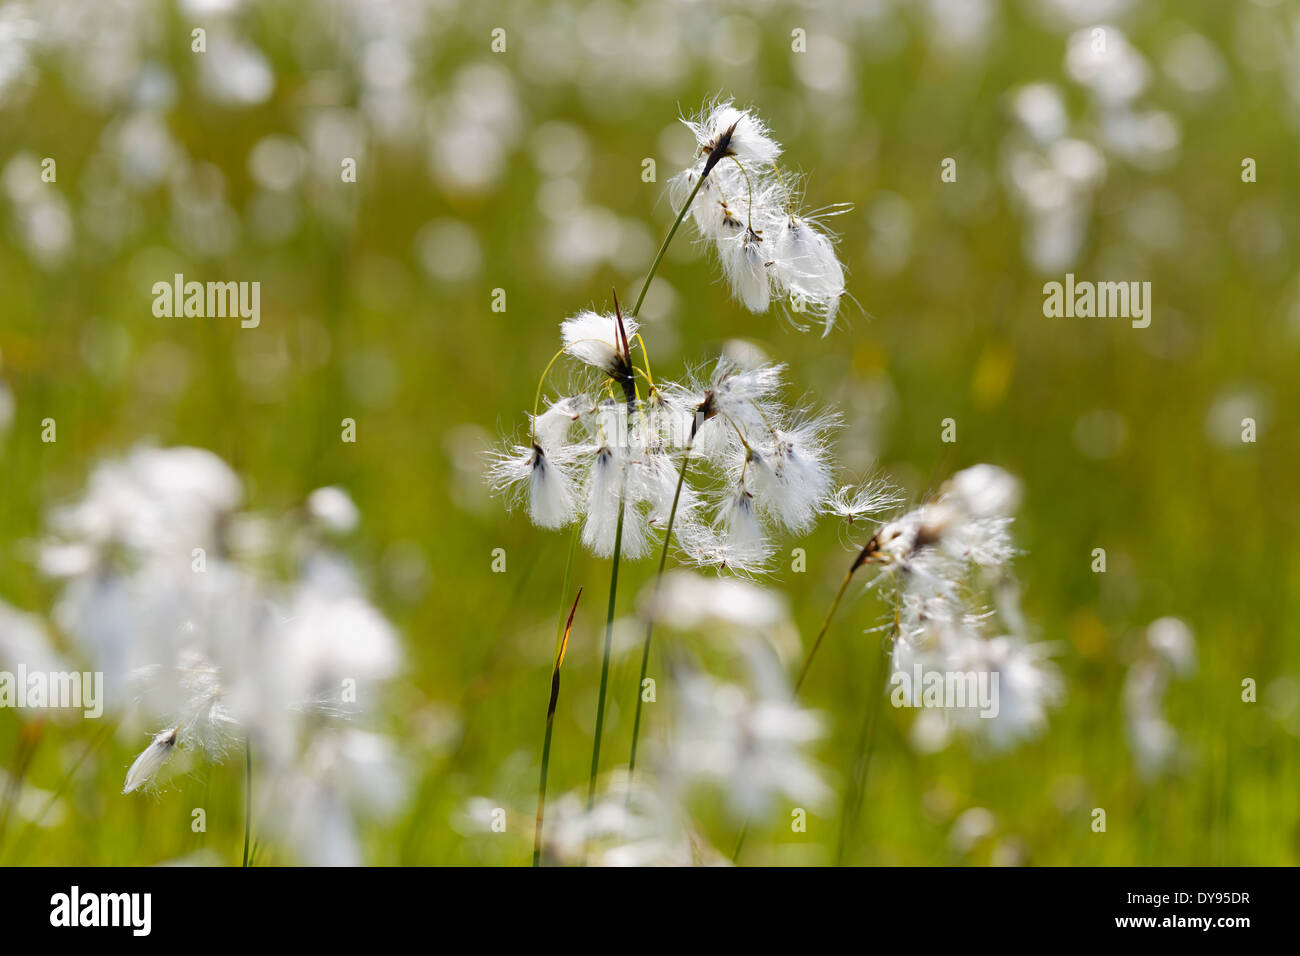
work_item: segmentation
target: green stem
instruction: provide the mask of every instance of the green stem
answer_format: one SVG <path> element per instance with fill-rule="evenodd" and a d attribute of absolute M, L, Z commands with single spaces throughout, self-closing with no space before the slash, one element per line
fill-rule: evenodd
<path fill-rule="evenodd" d="M 620 495 L 611 572 L 611 580 L 598 699 L 598 707 L 589 784 L 588 805 L 589 810 L 594 806 L 594 802 L 604 721 L 609 665 L 618 581 L 625 504 L 624 497 Z"/>
<path fill-rule="evenodd" d="M 541 842 L 544 808 L 548 774 L 551 744 L 554 721 L 554 708 L 548 712 L 546 721 L 539 788 L 539 794 L 535 830 L 535 836 L 532 867 L 540 867 Z M 552 698 L 558 696 L 559 669 L 554 672 L 553 681 Z"/>
<path fill-rule="evenodd" d="M 698 180 L 677 214 L 673 224 L 662 243 L 652 263 L 630 314 L 634 316 L 638 315 L 648 289 L 667 250 L 679 227 L 708 175 L 704 173 Z M 636 691 L 637 698 L 629 765 L 629 781 L 634 771 L 642 710 L 642 688 L 646 675 L 653 628 L 653 599 L 652 609 L 647 621 L 640 674 Z M 666 529 L 663 548 L 653 588 L 653 596 L 657 597 L 667 558 L 676 513 L 691 451 L 691 443 L 688 442 L 683 459 Z"/>
<path fill-rule="evenodd" d="M 738 862 L 739 857 L 744 845 L 747 836 L 750 819 L 747 817 L 741 829 L 731 858 L 733 863 Z"/>
<path fill-rule="evenodd" d="M 29 725 L 20 722 L 17 729 L 18 741 L 15 749 L 14 768 L 9 777 L 3 802 L 3 806 L 0 810 L 0 843 L 2 843 L 13 806 L 16 802 L 23 785 L 24 778 L 41 739 L 39 731 L 33 736 L 29 734 Z"/>
<path fill-rule="evenodd" d="M 871 687 L 872 693 L 857 744 L 852 785 L 845 795 L 842 811 L 840 834 L 837 849 L 836 866 L 842 866 L 859 816 L 875 741 L 881 700 L 884 696 L 883 689 L 886 655 L 880 651 Z"/>
<path fill-rule="evenodd" d="M 534 849 L 532 866 L 536 867 L 540 865 L 541 845 L 544 811 L 554 720 L 560 688 L 560 673 L 570 631 L 582 591 L 581 588 L 566 619 L 562 616 L 560 625 L 561 631 L 557 647 L 557 654 L 553 672 L 545 724 L 545 730 L 541 764 L 538 805 L 536 819 Z M 570 571 L 566 568 L 565 580 L 567 585 Z M 573 558 L 573 547 L 570 551 L 570 566 Z M 574 543 L 577 538 L 575 525 Z"/>
<path fill-rule="evenodd" d="M 817 652 L 827 632 L 833 617 L 852 578 L 856 566 L 846 573 L 839 589 L 825 617 L 821 627 L 809 652 L 802 666 L 794 686 L 795 694 L 799 691 L 807 675 L 813 659 Z"/>
<path fill-rule="evenodd" d="M 41 824 L 67 789 L 75 775 L 91 754 L 112 732 L 116 726 L 116 719 L 106 723 L 102 730 L 88 743 L 58 786 L 47 800 L 39 814 L 29 819 L 11 848 L 13 859 L 21 858 L 21 852 L 34 829 Z"/>
<path fill-rule="evenodd" d="M 246 868 L 249 864 L 249 858 L 251 827 L 252 803 L 252 768 L 251 741 L 246 739 L 246 797 L 245 822 L 242 866 Z"/>
<path fill-rule="evenodd" d="M 640 674 L 637 685 L 635 713 L 628 773 L 630 781 L 635 769 L 637 750 L 643 705 L 643 690 L 647 672 L 650 649 L 659 592 L 669 550 L 675 518 L 690 458 L 692 443 L 688 442 L 684 454 L 665 532 L 664 542 L 656 575 L 652 589 L 652 596 L 647 617 Z"/>
<path fill-rule="evenodd" d="M 563 585 L 561 593 L 561 602 L 557 622 L 556 650 L 558 651 L 562 638 L 565 626 L 568 601 L 567 597 L 571 583 L 572 570 L 578 541 L 580 537 L 581 527 L 580 522 L 574 522 L 563 579 Z"/>
<path fill-rule="evenodd" d="M 603 728 L 608 675 L 609 656 L 611 647 L 624 514 L 624 501 L 620 498 L 611 575 L 611 585 L 605 637 L 592 763 L 589 784 L 588 808 L 593 807 Z M 676 216 L 673 224 L 658 250 L 629 315 L 637 316 L 653 279 L 674 236 L 707 176 L 700 177 Z M 638 686 L 638 702 L 640 697 Z"/>
<path fill-rule="evenodd" d="M 707 176 L 701 176 L 677 215 L 675 220 L 659 249 L 654 259 L 630 314 L 635 317 L 639 316 L 641 306 L 651 282 L 674 236 Z"/>

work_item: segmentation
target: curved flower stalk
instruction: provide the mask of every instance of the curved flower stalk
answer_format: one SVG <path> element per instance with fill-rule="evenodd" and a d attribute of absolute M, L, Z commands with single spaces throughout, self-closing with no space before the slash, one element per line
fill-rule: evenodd
<path fill-rule="evenodd" d="M 730 100 L 708 104 L 695 118 L 682 120 L 697 139 L 697 161 L 671 179 L 670 194 L 675 209 L 688 204 L 699 238 L 712 244 L 724 277 L 735 298 L 750 312 L 765 313 L 773 302 L 781 302 L 800 328 L 806 327 L 796 317 L 806 314 L 821 322 L 826 335 L 833 326 L 842 300 L 846 294 L 845 270 L 836 253 L 834 239 L 821 221 L 827 216 L 849 211 L 844 203 L 816 213 L 802 212 L 798 179 L 777 163 L 783 149 L 772 137 L 765 124 L 752 111 L 739 109 Z"/>
<path fill-rule="evenodd" d="M 126 771 L 123 793 L 157 789 L 176 754 L 188 750 L 216 763 L 252 745 L 264 777 L 280 784 L 261 793 L 262 824 L 287 838 L 305 863 L 360 863 L 354 830 L 357 816 L 393 811 L 403 792 L 401 764 L 388 738 L 343 723 L 367 711 L 402 664 L 397 634 L 365 594 L 356 572 L 328 547 L 327 537 L 356 525 L 356 508 L 341 489 L 320 489 L 292 514 L 274 521 L 240 512 L 242 486 L 236 475 L 214 454 L 194 448 L 138 448 L 123 459 L 96 467 L 83 498 L 51 514 L 52 535 L 40 552 L 42 569 L 62 582 L 54 619 L 95 669 L 104 672 L 108 707 L 153 726 L 152 739 Z M 273 562 L 295 567 L 289 580 L 274 581 L 263 568 Z"/>

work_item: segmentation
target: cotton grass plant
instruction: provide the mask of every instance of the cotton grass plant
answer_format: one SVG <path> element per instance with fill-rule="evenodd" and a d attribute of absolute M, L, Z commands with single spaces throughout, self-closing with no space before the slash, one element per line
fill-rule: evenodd
<path fill-rule="evenodd" d="M 637 318 L 647 290 L 687 213 L 716 246 L 723 273 L 737 298 L 752 311 L 767 311 L 773 291 L 819 311 L 829 328 L 843 292 L 842 271 L 830 242 L 812 223 L 797 216 L 786 178 L 775 164 L 782 150 L 755 113 L 718 102 L 687 123 L 698 143 L 698 159 L 675 179 L 673 193 L 678 212 L 647 273 L 631 310 L 624 314 L 614 293 L 612 313 L 580 312 L 560 324 L 562 347 L 541 375 L 527 437 L 493 456 L 488 478 L 497 490 L 525 504 L 531 521 L 547 530 L 570 526 L 588 550 L 611 561 L 611 580 L 587 804 L 594 807 L 604 722 L 610 652 L 621 560 L 643 558 L 661 536 L 658 580 L 673 544 L 690 563 L 746 573 L 764 569 L 773 555 L 772 534 L 778 529 L 801 532 L 811 527 L 832 487 L 828 435 L 839 420 L 833 415 L 784 403 L 780 395 L 784 368 L 773 364 L 744 369 L 721 359 L 706 372 L 679 381 L 656 380 Z M 561 356 L 589 370 L 584 387 L 540 406 L 550 371 Z M 639 695 L 629 764 L 634 770 L 641 719 Z M 643 646 L 642 681 L 647 666 L 654 619 L 649 617 Z M 706 480 L 688 481 L 688 470 L 694 459 Z"/>
<path fill-rule="evenodd" d="M 1013 553 L 1008 530 L 1019 488 L 1012 477 L 989 465 L 960 471 L 931 501 L 884 521 L 878 517 L 899 505 L 898 493 L 881 478 L 837 487 L 831 436 L 843 424 L 837 413 L 787 399 L 784 365 L 719 358 L 672 380 L 657 376 L 639 317 L 645 294 L 682 222 L 689 216 L 699 239 L 708 244 L 737 303 L 758 314 L 777 304 L 801 326 L 798 316 L 815 316 L 829 335 L 845 297 L 845 272 L 819 216 L 801 212 L 799 178 L 781 166 L 782 148 L 757 114 L 720 100 L 685 122 L 697 141 L 696 159 L 672 179 L 669 193 L 677 214 L 629 310 L 612 293 L 610 311 L 582 310 L 559 323 L 560 347 L 542 372 L 524 437 L 491 454 L 487 478 L 495 490 L 544 530 L 570 529 L 571 544 L 563 591 L 568 592 L 573 552 L 579 544 L 610 563 L 610 584 L 585 813 L 600 814 L 597 793 L 620 565 L 658 552 L 658 564 L 644 611 L 645 628 L 626 784 L 632 799 L 642 724 L 642 695 L 656 620 L 672 614 L 661 592 L 670 553 L 683 565 L 744 577 L 770 570 L 778 534 L 806 534 L 823 517 L 838 518 L 852 534 L 873 526 L 875 531 L 857 552 L 792 684 L 782 691 L 759 654 L 750 653 L 751 674 L 770 699 L 750 711 L 744 693 L 675 657 L 669 670 L 685 707 L 677 721 L 674 756 L 658 763 L 667 777 L 682 776 L 682 767 L 726 776 L 726 767 L 749 768 L 727 788 L 731 805 L 744 810 L 737 857 L 752 814 L 765 808 L 764 788 L 805 780 L 799 789 L 810 804 L 820 797 L 798 751 L 819 737 L 819 722 L 804 715 L 795 702 L 844 596 L 862 567 L 876 569 L 871 588 L 888 583 L 894 619 L 884 627 L 895 668 L 919 654 L 932 666 L 978 666 L 1007 673 L 1014 704 L 994 728 L 947 718 L 943 729 L 984 734 L 1000 746 L 1040 731 L 1058 690 L 1055 674 L 1024 636 L 1008 568 Z M 862 791 L 887 665 L 883 659 L 865 687 L 870 702 L 842 818 L 848 823 Z M 543 820 L 556 690 L 572 619 L 559 636 L 546 726 L 533 860 L 539 864 L 545 844 Z M 755 777 L 755 754 L 726 756 L 727 738 L 757 748 L 765 726 L 789 752 Z M 991 611 L 966 605 L 977 575 L 999 599 L 1009 634 L 989 634 Z M 559 362 L 567 364 L 573 386 L 558 394 L 550 391 Z M 723 731 L 732 717 L 741 721 L 731 739 Z M 748 714 L 767 715 L 745 729 Z"/>

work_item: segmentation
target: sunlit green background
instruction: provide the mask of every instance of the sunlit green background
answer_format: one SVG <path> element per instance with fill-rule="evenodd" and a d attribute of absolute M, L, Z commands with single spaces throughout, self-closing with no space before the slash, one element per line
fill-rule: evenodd
<path fill-rule="evenodd" d="M 842 409 L 844 479 L 877 465 L 918 499 L 958 468 L 988 460 L 1024 480 L 1017 566 L 1034 634 L 1055 644 L 1067 694 L 1043 738 L 999 757 L 975 756 L 960 744 L 920 756 L 908 744 L 909 713 L 886 709 L 850 862 L 892 864 L 1295 864 L 1300 857 L 1298 448 L 1292 415 L 1300 398 L 1296 49 L 1300 11 L 1285 3 L 984 2 L 973 34 L 961 33 L 965 4 L 446 3 L 110 3 L 0 4 L 0 37 L 26 14 L 46 23 L 0 97 L 0 375 L 14 402 L 0 445 L 0 598 L 45 613 L 55 593 L 30 562 L 47 508 L 76 494 L 94 463 L 145 440 L 210 448 L 242 473 L 253 509 L 287 510 L 321 484 L 347 487 L 363 514 L 349 549 L 405 639 L 409 665 L 381 714 L 419 771 L 405 814 L 366 833 L 367 860 L 380 864 L 526 864 L 567 534 L 543 533 L 487 495 L 481 452 L 521 426 L 565 315 L 633 297 L 671 217 L 665 184 L 689 150 L 676 118 L 719 92 L 756 107 L 806 174 L 808 205 L 854 204 L 834 221 L 857 302 L 827 339 L 737 306 L 699 246 L 678 239 L 643 316 L 656 375 L 671 377 L 741 338 L 788 365 L 795 390 Z M 207 848 L 215 861 L 237 863 L 243 826 L 241 765 L 197 766 L 156 797 L 120 796 L 122 776 L 141 741 L 114 735 L 71 778 L 55 825 L 30 827 L 15 813 L 0 841 L 2 863 L 155 864 Z M 1003 162 L 1015 134 L 1012 91 L 1034 81 L 1059 86 L 1076 136 L 1099 143 L 1107 176 L 1085 204 L 1082 247 L 1068 265 L 1040 273 L 1025 254 L 1030 217 L 1016 204 Z M 1180 143 L 1152 169 L 1123 159 L 1101 140 L 1099 107 L 1064 67 L 1069 35 L 1099 21 L 1124 32 L 1149 71 L 1135 108 L 1171 114 Z M 1188 756 L 1183 767 L 1153 780 L 1139 778 L 1126 738 L 1121 686 L 1147 624 L 1166 614 L 1186 620 L 1198 640 L 1198 672 L 1173 684 L 1165 705 Z M 817 756 L 841 791 L 863 714 L 881 604 L 868 594 L 845 607 L 803 694 L 831 723 Z M 551 769 L 551 796 L 586 786 L 609 565 L 580 555 L 573 581 L 586 587 L 565 669 Z M 1115 319 L 1044 319 L 1042 283 L 1065 275 L 1151 281 L 1155 316 L 1146 330 Z M 172 277 L 261 281 L 261 322 L 153 317 L 151 285 Z M 806 574 L 783 563 L 770 583 L 789 597 L 806 644 L 850 559 L 830 524 L 783 547 L 807 549 Z M 78 720 L 36 725 L 0 710 L 0 765 L 11 771 L 22 733 L 42 735 L 27 781 L 53 792 L 101 728 Z M 198 27 L 259 49 L 274 85 L 234 105 L 207 88 L 189 38 Z M 755 823 L 745 862 L 828 864 L 840 825 L 837 806 L 790 834 L 785 812 Z M 21 226 L 21 173 L 48 155 L 73 239 L 44 260 Z M 613 668 L 605 766 L 626 760 L 639 653 L 626 647 Z M 274 189 L 249 153 L 271 135 L 299 144 L 302 174 Z M 129 128 L 143 114 L 171 138 L 165 174 L 133 183 L 124 141 L 146 162 L 168 152 Z M 955 820 L 972 807 L 991 811 L 995 828 L 969 848 L 953 837 Z M 464 810 L 478 796 L 512 812 L 506 834 L 482 832 Z M 739 823 L 704 807 L 704 834 L 729 854 Z M 624 568 L 623 611 L 654 569 L 646 560 Z M 151 106 L 145 72 L 170 79 L 170 99 Z M 357 159 L 357 183 L 340 182 L 340 156 Z M 192 807 L 208 807 L 208 832 L 191 833 Z M 1241 442 L 1241 418 L 1257 420 L 1258 442 Z M 943 158 L 957 159 L 957 182 L 940 182 Z M 1258 182 L 1241 182 L 1242 158 L 1257 161 Z M 57 443 L 40 442 L 44 418 L 57 420 Z M 1092 808 L 1107 810 L 1107 832 L 1092 832 Z M 956 420 L 957 442 L 939 441 L 944 418 Z M 356 444 L 339 440 L 346 417 L 356 419 Z M 1107 573 L 1092 573 L 1094 548 L 1106 549 Z M 1243 679 L 1258 683 L 1258 702 L 1241 701 Z M 492 29 L 506 30 L 506 52 L 491 52 Z M 794 29 L 806 30 L 807 53 L 792 52 Z M 505 549 L 507 572 L 490 572 L 496 548 Z M 657 182 L 643 182 L 643 159 L 655 159 Z M 260 861 L 292 862 L 272 843 Z"/>

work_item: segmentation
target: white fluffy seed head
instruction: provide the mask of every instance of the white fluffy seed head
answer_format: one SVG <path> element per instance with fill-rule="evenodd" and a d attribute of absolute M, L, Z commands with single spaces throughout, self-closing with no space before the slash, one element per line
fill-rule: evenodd
<path fill-rule="evenodd" d="M 748 166 L 757 168 L 771 165 L 781 155 L 781 146 L 772 137 L 766 125 L 753 112 L 735 107 L 730 99 L 707 105 L 695 119 L 683 121 L 695 136 L 701 157 L 706 157 L 720 149 L 722 155 L 735 157 Z"/>
<path fill-rule="evenodd" d="M 524 500 L 531 520 L 540 527 L 554 529 L 568 525 L 575 518 L 577 493 L 569 473 L 574 452 L 571 446 L 557 446 L 557 455 L 549 455 L 539 442 L 530 446 L 516 445 L 504 451 L 494 453 L 487 474 L 488 480 L 496 491 L 505 495 L 511 504 Z"/>
<path fill-rule="evenodd" d="M 610 557 L 614 554 L 616 541 L 619 537 L 618 518 L 622 501 L 622 529 L 619 551 L 622 557 L 635 560 L 643 556 L 649 550 L 649 537 L 644 516 L 634 503 L 624 501 L 628 491 L 629 454 L 627 449 L 609 445 L 599 449 L 592 460 L 587 481 L 586 518 L 582 535 L 583 544 L 599 557 Z"/>
<path fill-rule="evenodd" d="M 719 512 L 719 524 L 723 534 L 723 542 L 735 553 L 744 555 L 757 554 L 766 547 L 766 541 L 758 516 L 758 508 L 753 496 L 743 485 L 736 485 L 725 497 Z"/>
<path fill-rule="evenodd" d="M 306 504 L 309 515 L 328 530 L 340 533 L 345 533 L 354 530 L 359 522 L 360 513 L 348 493 L 339 487 L 329 486 L 317 489 L 308 496 Z"/>
<path fill-rule="evenodd" d="M 719 243 L 719 253 L 722 270 L 736 299 L 750 311 L 756 313 L 766 312 L 770 303 L 770 285 L 767 265 L 768 261 L 762 238 L 752 230 L 747 230 L 737 237 L 727 239 Z"/>
<path fill-rule="evenodd" d="M 708 191 L 712 194 L 708 200 L 696 206 L 694 211 L 694 220 L 702 235 L 716 241 L 720 252 L 724 242 L 740 238 L 745 228 L 744 213 L 734 207 L 718 194 L 715 188 Z"/>
<path fill-rule="evenodd" d="M 528 509 L 531 520 L 540 527 L 551 529 L 560 528 L 570 523 L 574 516 L 574 493 L 571 480 L 563 470 L 549 460 L 540 445 L 533 448 L 529 477 Z"/>
<path fill-rule="evenodd" d="M 179 733 L 178 726 L 158 733 L 150 744 L 133 762 L 127 773 L 123 790 L 124 794 L 133 792 L 151 784 L 159 772 L 174 755 Z"/>
<path fill-rule="evenodd" d="M 650 379 L 649 369 L 633 368 L 637 353 L 630 348 L 638 327 L 630 317 L 620 330 L 618 317 L 585 311 L 562 322 L 563 352 L 598 369 L 623 386 L 623 394 L 603 397 L 610 383 L 588 383 L 588 390 L 557 400 L 531 419 L 529 441 L 494 454 L 488 477 L 497 490 L 526 501 L 531 520 L 543 528 L 557 528 L 580 520 L 583 544 L 597 556 L 612 557 L 618 538 L 620 555 L 631 560 L 648 554 L 658 534 L 667 532 L 670 514 L 677 546 L 696 564 L 745 572 L 760 571 L 774 553 L 771 533 L 778 528 L 804 532 L 815 520 L 830 489 L 829 417 L 791 411 L 779 396 L 783 366 L 764 363 L 761 354 L 722 358 L 708 376 L 694 377 L 686 384 Z M 747 229 L 748 241 L 735 246 L 751 261 L 753 296 L 770 294 L 760 232 Z M 648 389 L 644 394 L 633 385 L 633 373 L 646 376 Z M 692 472 L 678 484 L 684 455 Z M 692 185 L 691 176 L 681 177 L 682 188 Z"/>
<path fill-rule="evenodd" d="M 950 652 L 946 667 L 957 672 L 997 674 L 997 714 L 983 718 L 975 708 L 954 708 L 946 713 L 959 729 L 984 741 L 996 750 L 1004 749 L 1020 741 L 1035 738 L 1047 727 L 1049 708 L 1058 703 L 1061 695 L 1061 682 L 1056 669 L 1046 657 L 1044 644 L 1031 644 L 1002 635 L 988 638 L 969 636 Z"/>
<path fill-rule="evenodd" d="M 790 430 L 776 430 L 772 442 L 755 474 L 755 488 L 765 512 L 786 529 L 795 533 L 806 532 L 812 525 L 828 493 L 831 479 L 820 434 L 802 424 Z"/>
<path fill-rule="evenodd" d="M 761 364 L 748 368 L 743 368 L 728 359 L 720 359 L 715 368 L 709 384 L 719 411 L 739 421 L 746 422 L 750 420 L 750 413 L 755 406 L 772 398 L 782 385 L 785 368 L 782 364 Z"/>
<path fill-rule="evenodd" d="M 566 352 L 581 361 L 599 369 L 611 376 L 618 377 L 626 362 L 623 337 L 619 329 L 617 317 L 589 311 L 584 311 L 563 321 L 561 325 L 561 335 Z M 637 330 L 637 322 L 633 317 L 623 316 L 622 321 L 629 343 Z"/>
<path fill-rule="evenodd" d="M 584 396 L 576 395 L 562 398 L 551 403 L 546 410 L 532 419 L 533 433 L 538 443 L 545 448 L 558 448 L 568 444 L 574 424 L 595 408 Z"/>
<path fill-rule="evenodd" d="M 669 455 L 640 449 L 633 459 L 628 474 L 628 502 L 645 507 L 651 524 L 661 525 L 666 523 L 677 487 L 678 469 Z M 694 496 L 683 483 L 683 497 Z M 683 511 L 683 501 L 678 499 L 678 514 Z"/>
<path fill-rule="evenodd" d="M 792 215 L 783 217 L 773 233 L 772 245 L 773 255 L 772 278 L 781 294 L 790 298 L 793 307 L 821 318 L 827 333 L 833 325 L 840 301 L 846 290 L 844 269 L 829 238 L 807 220 Z"/>
<path fill-rule="evenodd" d="M 954 474 L 944 488 L 944 494 L 960 505 L 971 517 L 978 518 L 1011 514 L 1018 506 L 1021 492 L 1019 481 L 1005 470 L 991 464 L 977 464 Z"/>
<path fill-rule="evenodd" d="M 881 513 L 900 504 L 901 497 L 893 485 L 883 479 L 862 481 L 857 485 L 843 485 L 829 496 L 822 509 L 823 513 L 843 518 L 850 525 L 866 517 Z"/>
<path fill-rule="evenodd" d="M 698 185 L 690 213 L 701 237 L 714 243 L 724 277 L 737 300 L 750 312 L 766 312 L 773 297 L 783 300 L 796 327 L 804 328 L 798 317 L 806 313 L 821 322 L 826 335 L 833 326 L 846 290 L 845 273 L 830 235 L 820 224 L 818 217 L 846 212 L 848 206 L 834 205 L 812 216 L 797 213 L 802 200 L 799 178 L 776 165 L 781 149 L 757 115 L 725 101 L 708 104 L 696 118 L 684 121 L 697 138 L 698 160 L 671 180 L 669 194 L 674 208 L 679 210 Z"/>
<path fill-rule="evenodd" d="M 974 565 L 989 569 L 1000 567 L 1012 559 L 1016 553 L 1010 534 L 1011 517 L 1003 515 L 992 516 L 955 522 L 947 531 L 942 541 L 944 549 L 954 557 Z"/>

